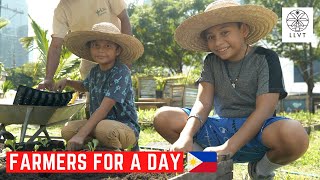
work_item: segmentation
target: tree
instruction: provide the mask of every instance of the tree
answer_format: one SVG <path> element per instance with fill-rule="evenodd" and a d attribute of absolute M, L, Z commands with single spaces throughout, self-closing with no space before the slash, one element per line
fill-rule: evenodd
<path fill-rule="evenodd" d="M 31 37 L 25 37 L 20 39 L 20 41 L 24 48 L 30 51 L 36 50 L 40 53 L 39 58 L 36 62 L 36 64 L 34 67 L 34 72 L 32 76 L 30 77 L 36 77 L 37 74 L 39 74 L 39 70 L 43 75 L 41 76 L 44 77 L 44 70 L 43 70 L 46 66 L 48 50 L 49 48 L 48 43 L 49 45 L 49 41 L 47 38 L 47 30 L 42 29 L 29 15 L 29 17 L 31 20 L 31 25 L 35 34 L 35 36 Z M 56 72 L 54 76 L 54 79 L 59 79 L 65 76 L 74 68 L 78 66 L 80 62 L 79 62 L 77 58 L 71 58 L 72 53 L 64 46 L 62 46 L 61 54 L 60 59 L 59 65 Z M 36 43 L 36 45 L 33 44 Z"/>
<path fill-rule="evenodd" d="M 167 68 L 173 73 L 181 73 L 184 65 L 200 66 L 204 55 L 204 53 L 194 52 L 183 49 L 174 41 L 174 34 L 175 30 L 181 22 L 192 15 L 203 11 L 205 7 L 212 0 L 182 0 L 178 1 L 174 0 L 152 0 L 151 4 L 140 6 L 136 6 L 132 4 L 129 7 L 129 13 L 132 24 L 133 34 L 143 43 L 145 50 L 144 54 L 133 66 L 133 71 L 142 72 L 144 68 L 152 66 L 159 66 Z"/>
<path fill-rule="evenodd" d="M 278 16 L 279 20 L 274 31 L 267 38 L 267 42 L 274 46 L 275 51 L 281 56 L 291 59 L 301 72 L 302 76 L 308 87 L 307 94 L 307 106 L 309 111 L 314 113 L 313 98 L 313 89 L 315 85 L 315 82 L 319 81 L 319 74 L 314 73 L 314 62 L 320 60 L 320 42 L 319 40 L 315 46 L 311 43 L 281 43 L 281 36 L 282 30 L 281 23 L 282 7 L 313 7 L 314 13 L 314 26 L 315 34 L 319 39 L 320 35 L 320 0 L 306 0 L 302 1 L 298 0 L 289 0 L 285 1 L 275 0 L 245 0 L 246 3 L 255 3 L 263 5 L 268 8 L 272 9 Z"/>

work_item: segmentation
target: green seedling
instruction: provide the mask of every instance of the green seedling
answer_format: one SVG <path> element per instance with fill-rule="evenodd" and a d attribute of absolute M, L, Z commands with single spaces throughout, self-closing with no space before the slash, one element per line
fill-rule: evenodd
<path fill-rule="evenodd" d="M 97 146 L 99 143 L 100 142 L 96 139 L 91 140 L 93 141 L 88 142 L 88 144 L 87 145 L 90 151 L 95 151 Z"/>
<path fill-rule="evenodd" d="M 127 151 L 131 151 L 133 147 L 133 145 L 129 145 L 127 148 Z"/>
<path fill-rule="evenodd" d="M 48 139 L 46 139 L 38 138 L 38 143 L 39 141 L 40 145 L 36 144 L 34 146 L 34 151 L 37 152 L 41 146 L 44 147 L 48 147 L 49 146 L 49 142 Z"/>
<path fill-rule="evenodd" d="M 38 142 L 40 142 L 43 147 L 48 147 L 49 145 L 49 140 L 45 138 L 46 139 L 38 138 Z"/>
<path fill-rule="evenodd" d="M 34 151 L 37 152 L 40 146 L 37 144 L 34 146 Z"/>
<path fill-rule="evenodd" d="M 6 139 L 5 141 L 5 145 L 11 149 L 12 151 L 16 151 L 23 148 L 24 147 L 20 145 L 18 146 L 17 147 L 16 138 L 15 136 L 13 140 L 9 139 Z"/>

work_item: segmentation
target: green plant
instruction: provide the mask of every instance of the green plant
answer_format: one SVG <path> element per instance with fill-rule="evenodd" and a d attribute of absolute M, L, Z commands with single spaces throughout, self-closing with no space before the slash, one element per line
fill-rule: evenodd
<path fill-rule="evenodd" d="M 133 147 L 133 145 L 129 145 L 126 150 L 129 151 L 131 151 Z"/>
<path fill-rule="evenodd" d="M 17 140 L 16 137 L 16 135 L 13 140 L 10 139 L 6 139 L 5 141 L 5 145 L 11 149 L 12 151 L 16 151 L 23 148 L 23 146 L 17 144 L 16 141 Z"/>
<path fill-rule="evenodd" d="M 92 141 L 89 141 L 87 145 L 90 151 L 95 151 L 96 148 L 99 143 L 100 142 L 96 139 L 92 139 Z"/>
<path fill-rule="evenodd" d="M 34 151 L 37 152 L 40 147 L 40 145 L 36 144 L 34 147 Z"/>
<path fill-rule="evenodd" d="M 3 94 L 4 95 L 5 95 L 7 91 L 14 88 L 14 86 L 12 82 L 8 80 L 6 80 L 2 85 L 1 90 L 2 88 Z"/>
<path fill-rule="evenodd" d="M 31 26 L 34 32 L 35 36 L 31 37 L 24 37 L 20 39 L 20 42 L 25 49 L 29 51 L 37 50 L 40 54 L 35 64 L 33 71 L 33 75 L 29 77 L 36 77 L 37 74 L 42 73 L 45 71 L 43 70 L 46 66 L 49 47 L 49 41 L 47 37 L 47 32 L 49 31 L 42 29 L 29 15 L 29 17 L 31 21 Z M 54 76 L 54 79 L 60 79 L 70 75 L 68 74 L 74 69 L 79 69 L 77 68 L 80 62 L 77 58 L 71 58 L 72 54 L 67 48 L 63 45 L 61 49 L 61 54 L 58 67 Z M 34 81 L 38 81 L 43 80 L 38 78 Z"/>
<path fill-rule="evenodd" d="M 0 17 L 0 29 L 4 27 L 10 23 L 10 21 L 4 18 Z"/>
<path fill-rule="evenodd" d="M 164 86 L 166 81 L 166 78 L 162 77 L 157 76 L 159 77 L 154 77 L 156 81 L 156 90 L 163 91 L 164 90 Z"/>

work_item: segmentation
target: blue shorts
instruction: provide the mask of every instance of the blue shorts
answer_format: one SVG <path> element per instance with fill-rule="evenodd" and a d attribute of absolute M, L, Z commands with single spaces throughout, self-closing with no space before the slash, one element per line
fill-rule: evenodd
<path fill-rule="evenodd" d="M 247 118 L 225 118 L 217 116 L 210 116 L 198 132 L 194 135 L 194 141 L 196 142 L 203 148 L 222 145 L 238 131 Z M 265 146 L 262 142 L 262 132 L 264 128 L 276 121 L 288 119 L 289 118 L 277 116 L 276 117 L 272 117 L 266 120 L 258 134 L 250 141 L 237 152 L 236 152 L 232 158 L 234 162 L 242 163 L 247 162 L 255 162 L 261 159 L 264 155 L 269 149 L 269 148 Z M 192 109 L 187 108 L 181 108 L 189 115 Z"/>

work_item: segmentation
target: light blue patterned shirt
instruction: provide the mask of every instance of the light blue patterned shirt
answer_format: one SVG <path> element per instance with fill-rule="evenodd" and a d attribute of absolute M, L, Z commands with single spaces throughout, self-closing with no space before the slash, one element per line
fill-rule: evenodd
<path fill-rule="evenodd" d="M 110 98 L 116 101 L 116 103 L 112 108 L 107 115 L 106 119 L 116 120 L 121 122 L 127 125 L 134 130 L 135 134 L 137 138 L 139 137 L 140 127 L 138 123 L 136 110 L 134 102 L 134 96 L 132 84 L 130 71 L 127 66 L 116 60 L 115 66 L 110 69 L 106 71 L 102 71 L 98 65 L 92 68 L 88 76 L 83 82 L 85 88 L 90 94 L 90 112 L 91 116 L 99 107 L 104 97 Z"/>

